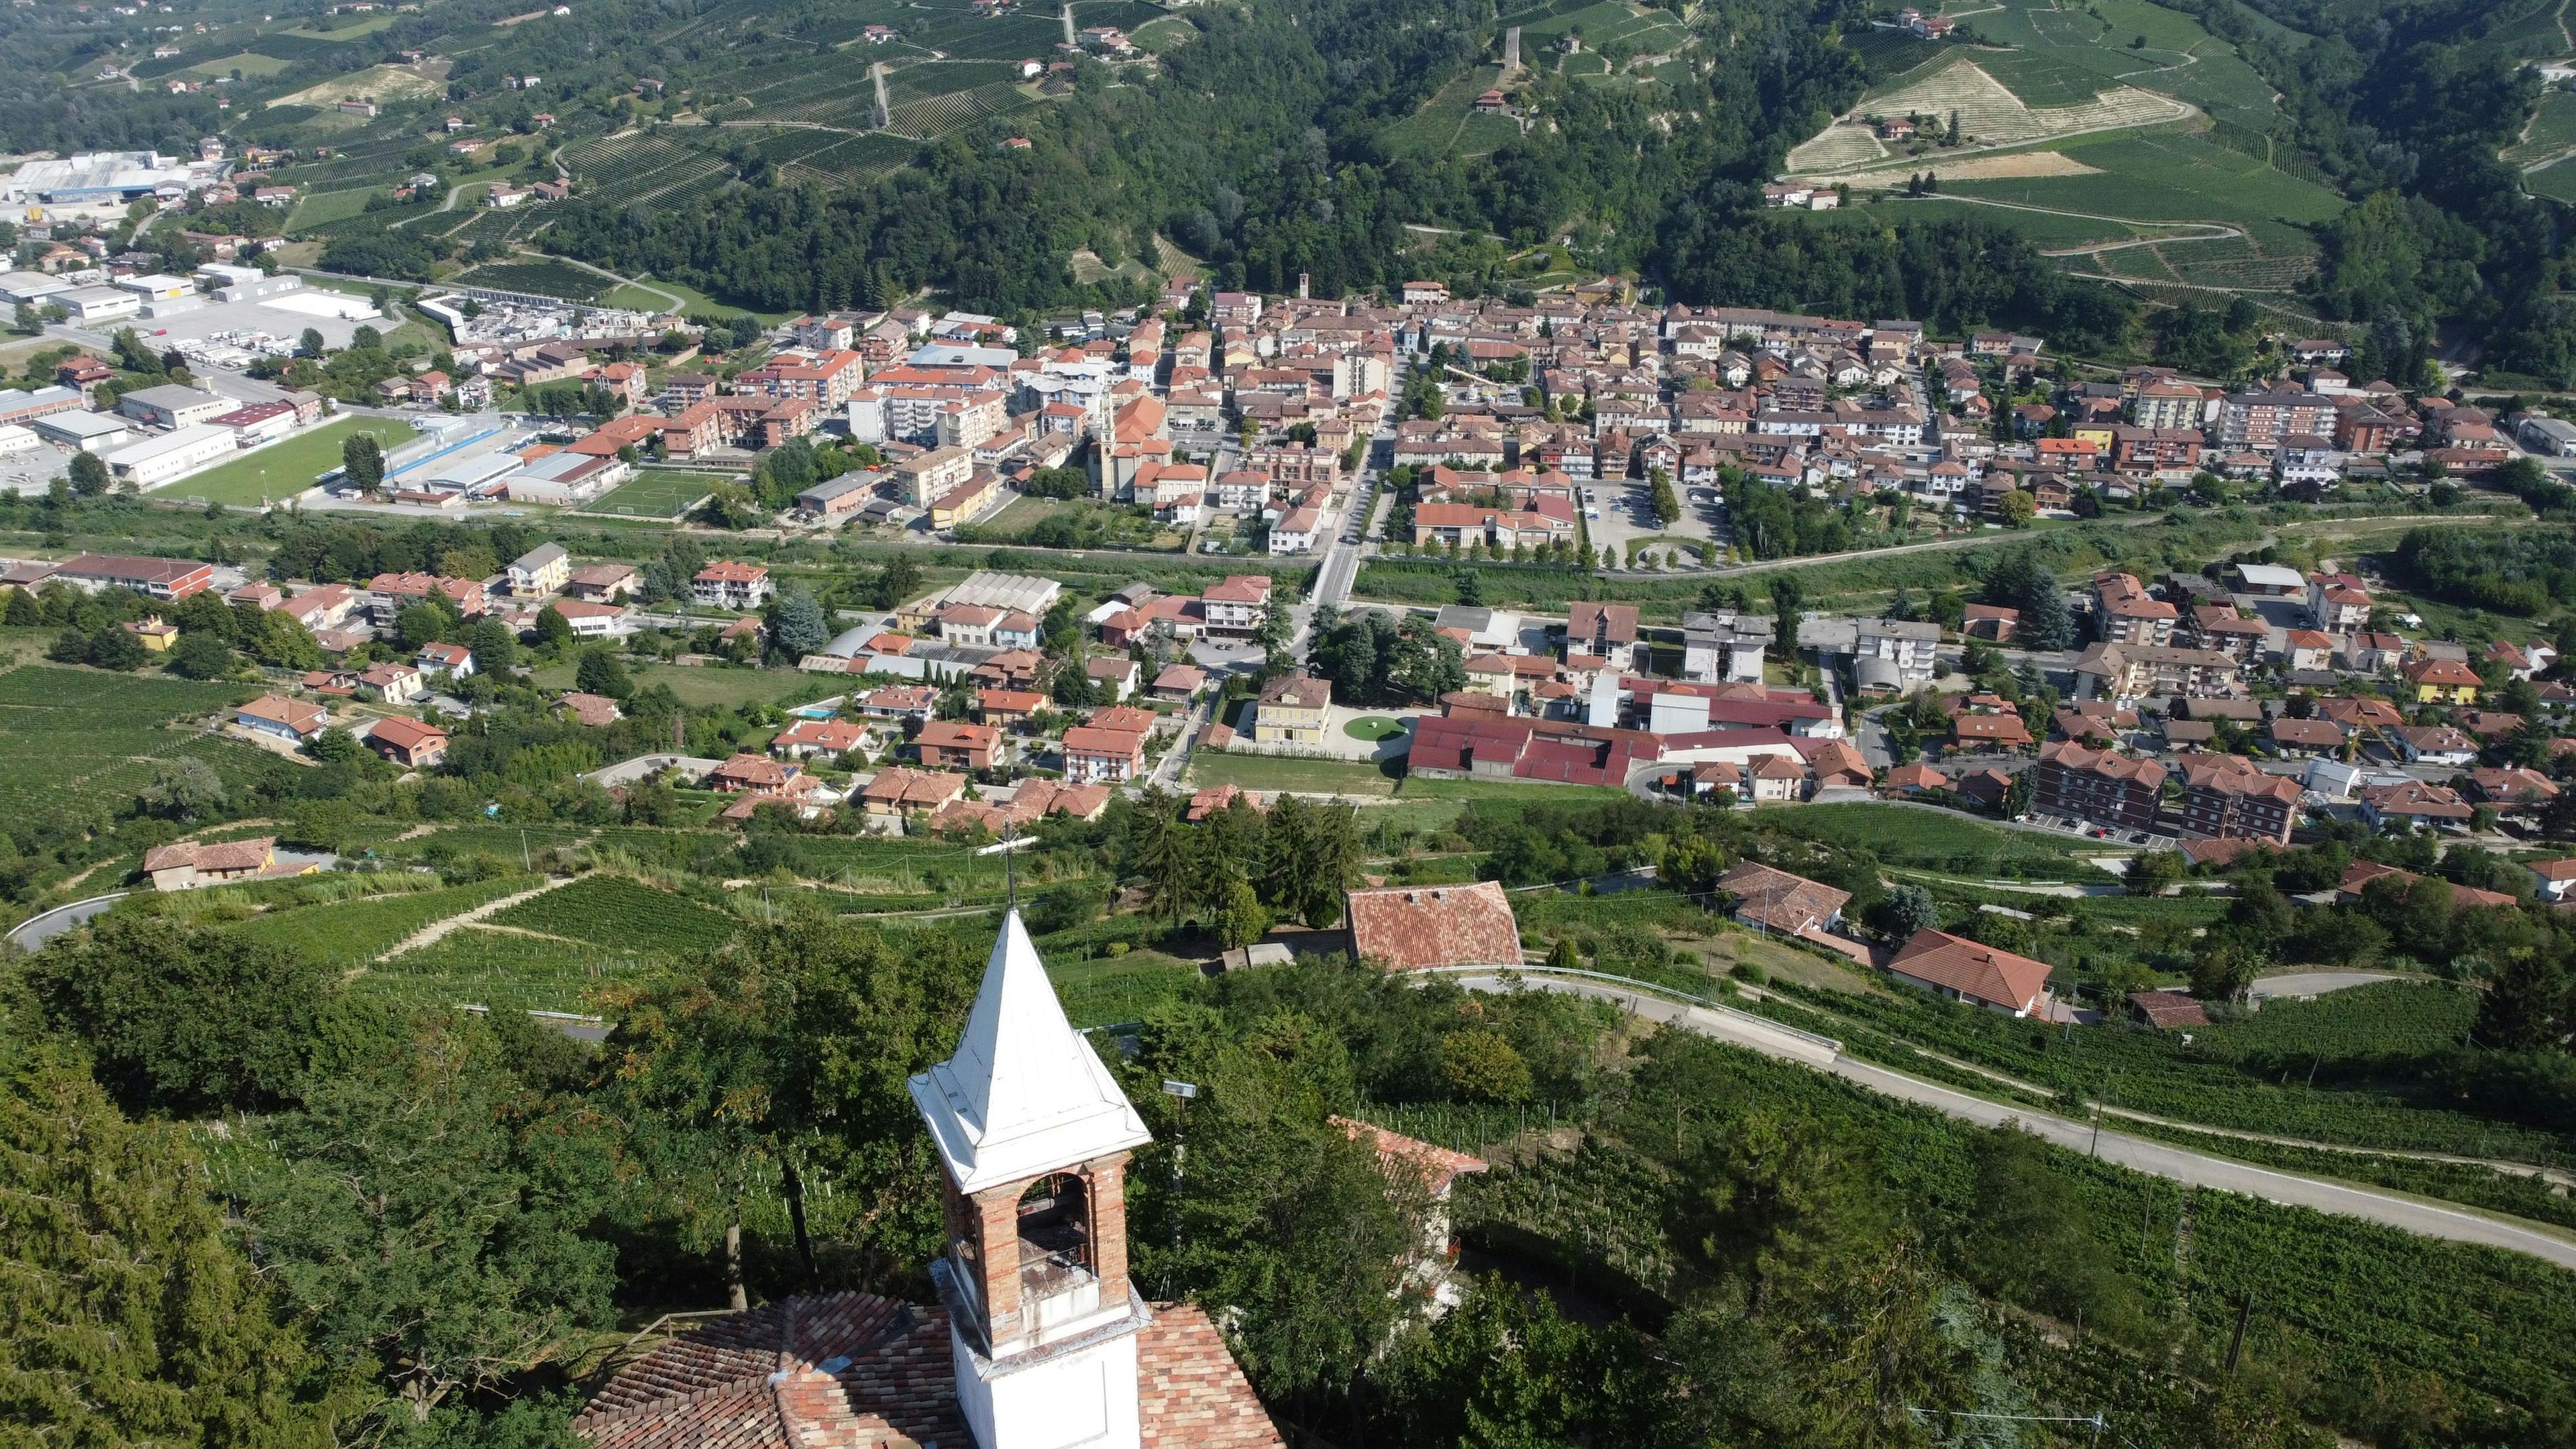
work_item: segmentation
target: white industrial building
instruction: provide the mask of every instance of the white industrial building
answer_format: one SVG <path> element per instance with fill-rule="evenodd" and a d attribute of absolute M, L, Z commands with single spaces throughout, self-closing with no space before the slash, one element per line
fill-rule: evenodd
<path fill-rule="evenodd" d="M 66 309 L 72 320 L 84 323 L 130 317 L 140 312 L 144 299 L 140 294 L 110 286 L 84 286 L 48 296 L 44 300 L 45 305 L 59 305 Z"/>
<path fill-rule="evenodd" d="M 34 432 L 29 428 L 12 424 L 0 425 L 0 456 L 12 455 L 38 446 L 40 441 Z"/>
<path fill-rule="evenodd" d="M 134 432 L 124 420 L 106 414 L 76 411 L 50 414 L 30 420 L 27 425 L 40 439 L 93 453 L 104 453 L 131 441 Z"/>
<path fill-rule="evenodd" d="M 114 204 L 160 195 L 184 196 L 191 187 L 213 179 L 215 167 L 210 161 L 195 164 L 149 151 L 77 153 L 65 158 L 29 161 L 19 166 L 13 176 L 0 186 L 0 201 L 16 204 L 35 202 L 53 205 Z"/>
<path fill-rule="evenodd" d="M 209 392 L 174 384 L 165 384 L 142 389 L 126 394 L 118 400 L 116 411 L 122 415 L 160 428 L 178 428 L 201 422 L 235 410 L 237 403 Z"/>
<path fill-rule="evenodd" d="M 196 287 L 189 279 L 162 273 L 126 276 L 114 279 L 110 285 L 152 301 L 166 301 L 195 296 Z"/>
<path fill-rule="evenodd" d="M 200 423 L 106 454 L 104 461 L 116 478 L 139 489 L 149 489 L 236 453 L 240 448 L 231 428 Z"/>

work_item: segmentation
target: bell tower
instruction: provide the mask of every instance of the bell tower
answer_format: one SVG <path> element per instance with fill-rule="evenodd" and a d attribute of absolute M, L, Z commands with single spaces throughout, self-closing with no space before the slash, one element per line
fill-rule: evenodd
<path fill-rule="evenodd" d="M 1085 1039 L 1071 1028 L 1016 909 L 1007 912 L 955 1056 L 910 1079 L 908 1087 L 943 1158 L 946 1249 L 931 1270 L 949 1314 L 959 1405 L 981 1449 L 1138 1449 L 1137 1336 L 1152 1316 L 1127 1279 L 1124 1174 L 1131 1150 L 1151 1140 L 1140 1118 Z"/>

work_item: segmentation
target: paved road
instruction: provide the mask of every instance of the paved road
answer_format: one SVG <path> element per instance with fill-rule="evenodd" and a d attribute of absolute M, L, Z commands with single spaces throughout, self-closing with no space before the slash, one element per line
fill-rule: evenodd
<path fill-rule="evenodd" d="M 2378 1223 L 2427 1236 L 2526 1253 L 2566 1268 L 2576 1269 L 2576 1241 L 2468 1212 L 2250 1165 L 2112 1131 L 2097 1131 L 2093 1124 L 1990 1101 L 1882 1067 L 1840 1056 L 1826 1061 L 1809 1044 L 1769 1034 L 1738 1019 L 1598 981 L 1532 976 L 1522 978 L 1526 986 L 1608 999 L 1648 1020 L 1668 1022 L 1775 1057 L 1819 1068 L 1883 1094 L 1932 1108 L 1956 1119 L 1989 1126 L 2009 1120 L 2059 1146 L 2096 1153 L 2103 1160 L 2168 1179 Z M 1469 974 L 1457 978 L 1471 990 L 1502 990 L 1498 976 Z"/>
<path fill-rule="evenodd" d="M 102 913 L 130 893 L 119 891 L 60 906 L 31 918 L 9 932 L 8 939 L 23 950 L 35 951 L 51 938 L 84 923 Z"/>
<path fill-rule="evenodd" d="M 1328 604 L 1338 608 L 1347 601 L 1362 558 L 1362 544 L 1372 519 L 1380 476 L 1375 460 L 1377 445 L 1394 437 L 1392 423 L 1372 436 L 1333 539 L 1322 553 L 1315 586 L 1307 600 L 1293 607 L 1292 655 L 1303 660 L 1316 608 Z"/>

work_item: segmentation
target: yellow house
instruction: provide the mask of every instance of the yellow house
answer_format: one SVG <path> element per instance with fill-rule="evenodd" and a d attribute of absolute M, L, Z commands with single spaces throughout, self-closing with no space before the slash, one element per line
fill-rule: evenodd
<path fill-rule="evenodd" d="M 1330 703 L 1330 682 L 1300 672 L 1281 676 L 1264 686 L 1256 703 L 1253 738 L 1256 743 L 1318 744 L 1324 741 Z"/>
<path fill-rule="evenodd" d="M 130 622 L 122 626 L 129 632 L 135 634 L 148 652 L 165 652 L 173 648 L 180 634 L 179 629 L 154 615 L 138 623 Z"/>
<path fill-rule="evenodd" d="M 929 508 L 930 526 L 935 529 L 948 529 L 974 517 L 993 502 L 1001 489 L 998 475 L 988 470 L 978 470 L 973 476 L 932 503 Z"/>
<path fill-rule="evenodd" d="M 2475 704 L 2484 682 L 2466 663 L 2447 659 L 2418 658 L 2406 664 L 2400 671 L 2414 689 L 2417 703 L 2445 702 L 2462 705 Z"/>

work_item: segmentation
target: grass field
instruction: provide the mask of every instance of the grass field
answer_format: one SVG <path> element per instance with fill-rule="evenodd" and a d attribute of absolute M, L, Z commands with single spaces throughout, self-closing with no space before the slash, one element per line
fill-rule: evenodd
<path fill-rule="evenodd" d="M 809 700 L 820 692 L 810 679 L 790 678 L 787 673 L 733 667 L 648 664 L 631 669 L 638 688 L 656 684 L 668 686 L 683 703 L 692 706 L 734 706 L 749 702 L 766 703 Z M 536 679 L 541 688 L 564 691 L 573 687 L 574 663 L 566 662 L 538 669 Z"/>
<path fill-rule="evenodd" d="M 645 468 L 630 480 L 580 511 L 589 513 L 641 518 L 664 519 L 675 518 L 706 496 L 715 483 L 727 480 L 721 475 Z"/>
<path fill-rule="evenodd" d="M 1765 822 L 1785 833 L 1848 849 L 1868 849 L 1885 864 L 1951 872 L 1975 878 L 2026 876 L 2099 882 L 2109 878 L 2079 859 L 2071 842 L 2029 831 L 2004 829 L 1955 812 L 1879 804 L 1812 805 L 1768 814 Z"/>
<path fill-rule="evenodd" d="M 1201 750 L 1193 755 L 1188 772 L 1188 783 L 1199 787 L 1230 783 L 1247 790 L 1331 793 L 1359 796 L 1386 796 L 1394 794 L 1396 781 L 1369 762 L 1265 756 Z"/>
<path fill-rule="evenodd" d="M 374 188 L 362 187 L 329 191 L 309 192 L 299 199 L 289 217 L 286 229 L 294 231 L 334 221 L 342 221 L 362 215 L 369 197 L 379 194 Z"/>
<path fill-rule="evenodd" d="M 245 51 L 231 55 L 198 62 L 182 69 L 177 74 L 209 77 L 228 76 L 238 70 L 245 79 L 264 79 L 282 73 L 292 63 L 284 59 Z"/>
<path fill-rule="evenodd" d="M 1378 134 L 1381 142 L 1392 155 L 1441 155 L 1457 149 L 1471 119 L 1497 120 L 1517 134 L 1517 126 L 1498 117 L 1478 118 L 1472 108 L 1476 98 L 1500 80 L 1500 66 L 1473 67 L 1441 88 L 1412 115 L 1390 125 Z M 1539 43 L 1525 33 L 1525 48 Z"/>
<path fill-rule="evenodd" d="M 157 490 L 157 496 L 254 507 L 265 501 L 280 502 L 313 486 L 320 476 L 340 466 L 344 441 L 361 432 L 375 437 L 387 450 L 416 436 L 416 429 L 399 419 L 348 416 L 249 453 L 207 471 L 181 478 Z"/>

